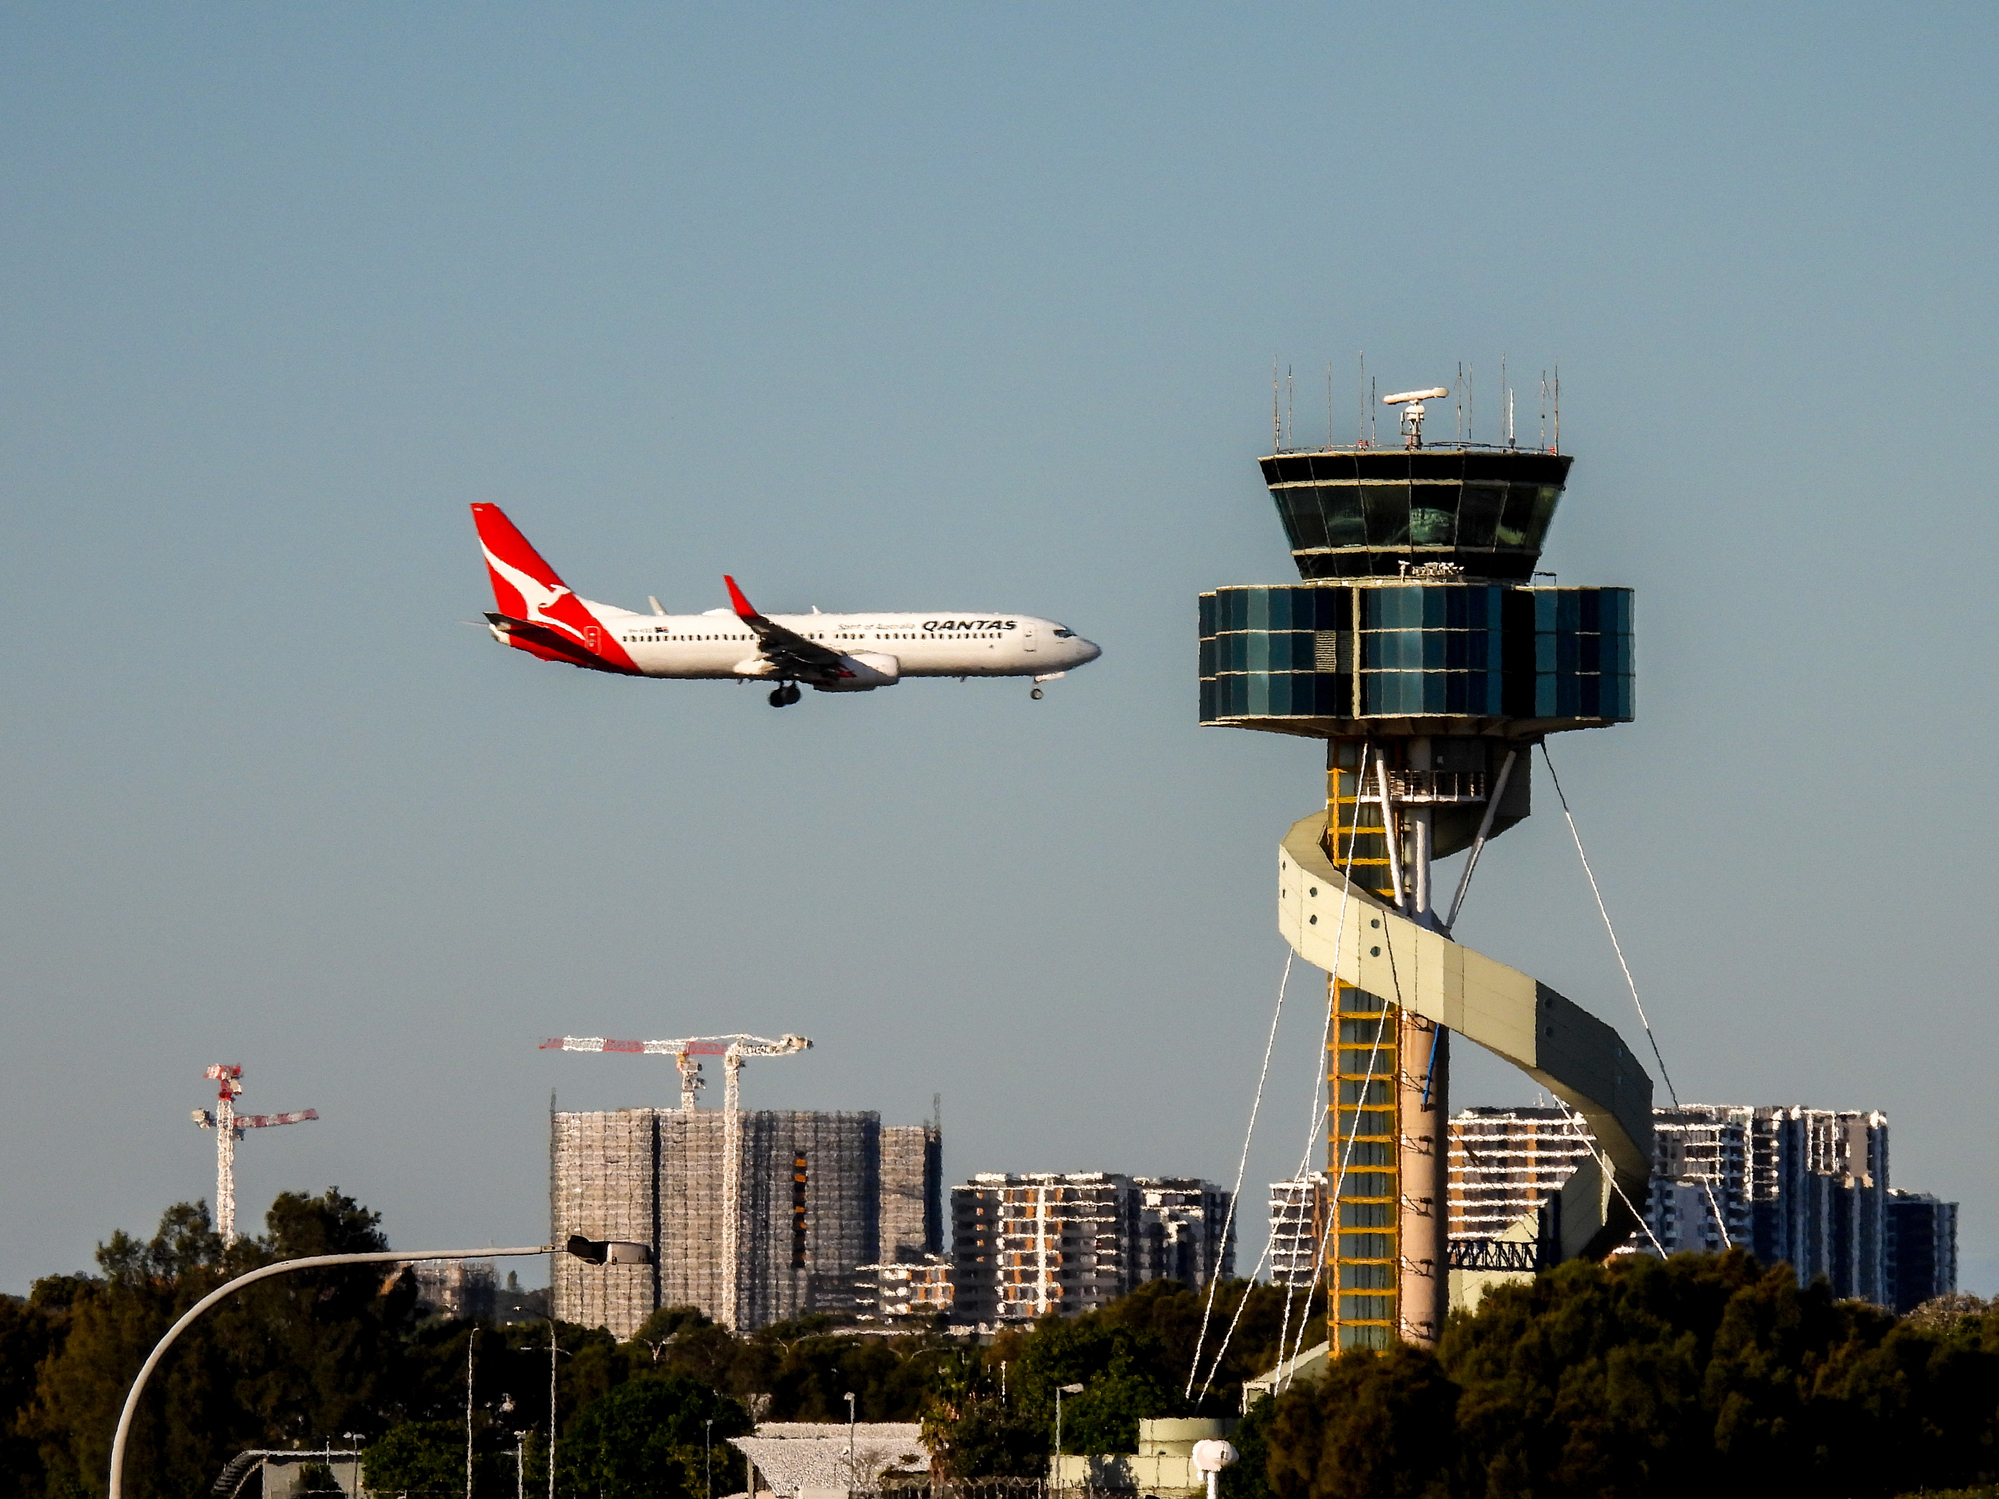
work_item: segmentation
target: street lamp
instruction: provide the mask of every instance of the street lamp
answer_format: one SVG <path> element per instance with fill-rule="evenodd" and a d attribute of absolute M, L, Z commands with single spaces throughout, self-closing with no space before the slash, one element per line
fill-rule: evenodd
<path fill-rule="evenodd" d="M 1058 1486 L 1060 1475 L 1060 1460 L 1062 1453 L 1062 1398 L 1064 1394 L 1081 1394 L 1085 1388 L 1082 1383 L 1073 1383 L 1056 1387 L 1055 1457 L 1054 1466 Z"/>
<path fill-rule="evenodd" d="M 366 1264 L 410 1263 L 431 1260 L 458 1260 L 529 1256 L 550 1253 L 549 1245 L 528 1247 L 490 1248 L 410 1252 L 387 1251 L 311 1256 L 278 1262 L 241 1274 L 205 1296 L 177 1320 L 155 1346 L 135 1378 L 123 1406 L 111 1450 L 107 1499 L 121 1499 L 125 1451 L 135 1413 L 148 1379 L 176 1339 L 206 1311 L 235 1292 L 261 1280 L 299 1270 Z M 569 1253 L 597 1264 L 650 1263 L 651 1253 L 647 1245 L 620 1241 L 593 1241 L 574 1236 L 565 1247 Z"/>
<path fill-rule="evenodd" d="M 713 1419 L 704 1420 L 704 1476 L 707 1499 L 713 1499 L 712 1486 L 712 1431 Z"/>
<path fill-rule="evenodd" d="M 1222 1469 L 1236 1462 L 1239 1455 L 1233 1444 L 1221 1439 L 1206 1439 L 1195 1443 L 1192 1452 L 1193 1465 L 1205 1478 L 1207 1499 L 1217 1499 L 1218 1478 Z"/>
<path fill-rule="evenodd" d="M 844 1397 L 849 1408 L 849 1439 L 847 1451 L 847 1468 L 848 1492 L 851 1499 L 854 1487 L 855 1471 L 855 1446 L 856 1396 L 854 1392 L 846 1392 Z"/>

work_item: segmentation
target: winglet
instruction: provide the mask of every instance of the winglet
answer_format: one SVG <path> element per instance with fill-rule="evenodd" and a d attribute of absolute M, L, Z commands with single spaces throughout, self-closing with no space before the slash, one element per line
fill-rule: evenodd
<path fill-rule="evenodd" d="M 730 596 L 733 610 L 741 618 L 747 620 L 760 617 L 730 575 L 725 575 L 724 580 Z"/>

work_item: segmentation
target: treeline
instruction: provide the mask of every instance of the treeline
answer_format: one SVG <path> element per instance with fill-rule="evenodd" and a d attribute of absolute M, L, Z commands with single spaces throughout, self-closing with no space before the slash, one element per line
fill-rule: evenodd
<path fill-rule="evenodd" d="M 1241 1381 L 1274 1361 L 1282 1328 L 1294 1337 L 1305 1306 L 1276 1288 L 1228 1285 L 1215 1297 L 1207 1348 L 1233 1320 L 1231 1348 L 1205 1389 L 1185 1390 L 1205 1303 L 1178 1283 L 1157 1283 L 1101 1312 L 1007 1333 L 982 1350 L 938 1330 L 889 1339 L 844 1332 L 821 1316 L 734 1336 L 688 1307 L 660 1311 L 629 1341 L 567 1324 L 557 1326 L 556 1486 L 560 1495 L 693 1499 L 712 1477 L 718 1496 L 744 1487 L 742 1463 L 724 1438 L 749 1431 L 752 1420 L 845 1421 L 850 1390 L 862 1420 L 924 1420 L 946 1476 L 1044 1472 L 1058 1385 L 1086 1385 L 1063 1405 L 1064 1446 L 1071 1451 L 1132 1450 L 1140 1417 L 1239 1410 Z M 280 1276 L 232 1296 L 185 1333 L 151 1382 L 130 1443 L 126 1493 L 134 1499 L 189 1499 L 208 1494 L 225 1463 L 241 1449 L 366 1445 L 369 1486 L 388 1491 L 464 1493 L 467 1352 L 471 1355 L 476 1490 L 495 1499 L 515 1493 L 515 1463 L 545 1493 L 552 1329 L 546 1322 L 489 1328 L 422 1315 L 410 1277 L 355 1267 Z M 186 1308 L 235 1274 L 283 1258 L 386 1249 L 378 1216 L 334 1189 L 318 1196 L 283 1194 L 271 1207 L 264 1234 L 224 1249 L 202 1204 L 176 1204 L 147 1241 L 119 1232 L 97 1251 L 98 1274 L 44 1278 L 25 1301 L 0 1297 L 0 1492 L 26 1499 L 76 1499 L 104 1492 L 112 1434 L 129 1384 L 154 1343 Z"/>
<path fill-rule="evenodd" d="M 1243 1461 L 1222 1475 L 1226 1499 L 1630 1499 L 1689 1493 L 1875 1499 L 1991 1482 L 1999 1472 L 1999 1314 L 1972 1300 L 1899 1319 L 1736 1253 L 1572 1265 L 1487 1295 L 1476 1314 L 1452 1317 L 1439 1348 L 1344 1356 L 1318 1380 L 1257 1404 L 1237 1435 Z M 1063 1447 L 1070 1452 L 1132 1452 L 1140 1418 L 1238 1412 L 1243 1380 L 1270 1367 L 1309 1309 L 1281 1288 L 1225 1285 L 1213 1303 L 1175 1283 L 1154 1283 L 1098 1312 L 1006 1332 L 982 1349 L 938 1330 L 890 1338 L 845 1332 L 820 1316 L 736 1337 L 687 1307 L 660 1311 L 631 1339 L 557 1325 L 556 1490 L 565 1499 L 686 1499 L 743 1488 L 742 1462 L 725 1441 L 761 1419 L 843 1422 L 852 1390 L 861 1420 L 923 1421 L 937 1477 L 1035 1476 L 1047 1471 L 1057 1387 L 1083 1385 L 1063 1402 Z M 365 1444 L 367 1482 L 378 1491 L 463 1495 L 469 1353 L 476 1494 L 490 1499 L 515 1493 L 517 1459 L 531 1492 L 547 1492 L 551 1325 L 489 1327 L 423 1316 L 408 1278 L 365 1268 L 277 1277 L 228 1300 L 184 1337 L 156 1375 L 134 1434 L 126 1491 L 136 1499 L 197 1499 L 239 1449 Z M 226 1278 L 273 1259 L 384 1248 L 376 1215 L 333 1190 L 278 1198 L 262 1235 L 224 1251 L 200 1205 L 177 1205 L 146 1242 L 118 1233 L 98 1251 L 98 1275 L 46 1278 L 25 1302 L 0 1298 L 0 1492 L 28 1499 L 76 1499 L 104 1492 L 110 1438 L 131 1377 L 171 1320 Z M 1197 1343 L 1210 1359 L 1231 1327 L 1226 1357 L 1188 1388 Z"/>
<path fill-rule="evenodd" d="M 1835 1301 L 1823 1283 L 1801 1290 L 1788 1267 L 1765 1268 L 1736 1250 L 1722 1256 L 1622 1257 L 1606 1267 L 1571 1262 L 1528 1283 L 1489 1292 L 1474 1316 L 1453 1316 L 1435 1353 L 1411 1348 L 1339 1358 L 1322 1381 L 1259 1404 L 1239 1435 L 1244 1461 L 1224 1475 L 1230 1499 L 1616 1499 L 1692 1494 L 1869 1499 L 1990 1483 L 1999 1473 L 1999 1314 L 1970 1299 L 1900 1318 L 1864 1303 Z"/>

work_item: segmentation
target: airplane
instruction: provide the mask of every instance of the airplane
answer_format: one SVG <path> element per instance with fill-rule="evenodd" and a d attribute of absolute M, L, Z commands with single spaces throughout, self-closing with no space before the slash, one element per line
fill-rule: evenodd
<path fill-rule="evenodd" d="M 1099 657 L 1100 648 L 1059 623 L 1039 617 L 989 611 L 791 615 L 770 617 L 756 611 L 731 575 L 723 576 L 732 608 L 669 616 L 653 598 L 650 616 L 584 599 L 572 592 L 496 505 L 475 502 L 471 507 L 498 607 L 485 616 L 495 640 L 545 660 L 621 675 L 669 678 L 773 681 L 768 701 L 774 708 L 798 703 L 801 683 L 823 692 L 861 692 L 894 685 L 904 677 L 1032 677 L 1031 699 L 1042 699 L 1042 684 Z"/>

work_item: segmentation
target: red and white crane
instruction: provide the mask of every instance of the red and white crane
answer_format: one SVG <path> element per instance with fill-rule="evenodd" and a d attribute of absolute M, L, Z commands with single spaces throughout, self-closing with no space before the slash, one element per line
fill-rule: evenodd
<path fill-rule="evenodd" d="M 217 1185 L 215 1207 L 216 1226 L 226 1247 L 235 1242 L 235 1200 L 233 1174 L 234 1145 L 247 1129 L 269 1127 L 319 1119 L 316 1109 L 269 1115 L 245 1115 L 236 1113 L 233 1101 L 243 1093 L 241 1065 L 216 1063 L 209 1066 L 203 1076 L 219 1084 L 216 1110 L 192 1110 L 192 1119 L 200 1128 L 217 1130 Z"/>
<path fill-rule="evenodd" d="M 746 1058 L 791 1055 L 812 1048 L 812 1040 L 791 1033 L 777 1039 L 736 1034 L 719 1036 L 641 1041 L 616 1040 L 600 1037 L 565 1037 L 545 1039 L 540 1048 L 582 1052 L 614 1052 L 674 1056 L 681 1080 L 681 1109 L 691 1112 L 697 1108 L 696 1093 L 704 1085 L 699 1057 L 721 1055 L 725 1063 L 723 1196 L 722 1301 L 718 1321 L 733 1331 L 738 1323 L 742 1152 L 742 1135 L 739 1102 L 739 1075 Z"/>

